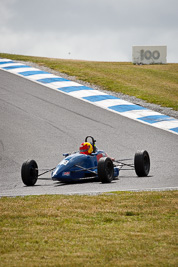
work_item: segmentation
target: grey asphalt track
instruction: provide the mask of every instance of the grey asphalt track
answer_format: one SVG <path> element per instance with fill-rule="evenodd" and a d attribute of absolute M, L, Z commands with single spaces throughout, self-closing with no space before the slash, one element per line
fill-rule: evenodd
<path fill-rule="evenodd" d="M 128 119 L 119 115 L 53 90 L 20 77 L 0 70 L 0 196 L 15 196 L 30 195 L 53 194 L 93 194 L 103 192 L 124 190 L 171 189 L 178 189 L 178 136 L 174 134 Z M 148 150 L 151 160 L 151 166 L 150 175 L 145 178 L 138 178 L 134 171 L 124 171 L 120 172 L 119 179 L 114 181 L 110 184 L 102 184 L 98 181 L 92 180 L 77 183 L 65 184 L 54 182 L 50 179 L 50 173 L 43 176 L 34 187 L 27 187 L 22 183 L 20 171 L 22 163 L 28 159 L 34 159 L 37 161 L 39 168 L 51 168 L 56 166 L 59 161 L 63 158 L 62 153 L 76 151 L 87 135 L 93 135 L 97 141 L 97 146 L 105 150 L 109 155 L 118 159 L 123 158 L 133 158 L 136 151 L 142 149 Z"/>

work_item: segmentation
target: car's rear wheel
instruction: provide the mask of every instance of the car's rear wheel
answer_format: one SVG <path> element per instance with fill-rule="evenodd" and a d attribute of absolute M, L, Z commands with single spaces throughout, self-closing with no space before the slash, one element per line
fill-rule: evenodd
<path fill-rule="evenodd" d="M 34 186 L 37 181 L 38 177 L 38 166 L 36 162 L 37 161 L 31 160 L 27 160 L 27 161 L 23 163 L 21 170 L 21 177 L 24 184 L 28 186 Z"/>
<path fill-rule="evenodd" d="M 149 155 L 147 151 L 140 151 L 136 152 L 134 160 L 135 171 L 136 173 L 139 177 L 143 177 L 148 175 L 150 170 L 150 159 Z"/>
<path fill-rule="evenodd" d="M 113 180 L 114 176 L 114 169 L 112 160 L 108 157 L 103 157 L 99 159 L 98 164 L 98 176 L 101 182 L 104 183 L 109 183 Z"/>

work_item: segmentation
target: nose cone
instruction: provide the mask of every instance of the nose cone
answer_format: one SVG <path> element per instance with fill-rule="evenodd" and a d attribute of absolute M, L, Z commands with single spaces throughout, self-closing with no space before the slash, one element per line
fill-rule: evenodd
<path fill-rule="evenodd" d="M 63 168 L 62 167 L 64 166 L 58 165 L 54 171 L 52 172 L 51 176 L 53 180 L 54 180 L 58 179 L 62 177 L 62 175 L 63 169 L 62 171 Z"/>
<path fill-rule="evenodd" d="M 83 169 L 77 166 L 78 165 L 79 165 L 87 168 L 92 167 L 89 160 L 89 156 L 82 154 L 76 153 L 67 157 L 61 161 L 51 175 L 53 180 L 57 180 L 60 181 L 64 180 L 77 179 L 83 177 L 84 177 L 85 170 L 81 170 Z"/>
<path fill-rule="evenodd" d="M 53 180 L 57 180 L 60 181 L 69 179 L 71 176 L 71 172 L 69 167 L 67 163 L 67 166 L 62 164 L 59 164 L 56 168 L 52 173 L 51 176 Z"/>

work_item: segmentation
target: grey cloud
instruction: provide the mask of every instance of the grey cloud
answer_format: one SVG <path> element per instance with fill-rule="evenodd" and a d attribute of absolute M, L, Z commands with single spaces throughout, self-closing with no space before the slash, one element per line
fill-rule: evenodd
<path fill-rule="evenodd" d="M 131 60 L 131 49 L 132 45 L 169 45 L 169 54 L 178 61 L 178 54 L 175 43 L 178 43 L 178 20 L 177 16 L 178 4 L 177 0 L 80 0 L 33 0 L 29 1 L 23 0 L 0 0 L 1 7 L 0 12 L 0 36 L 1 40 L 0 47 L 0 51 L 4 50 L 9 51 L 25 51 L 22 53 L 47 56 L 60 57 L 65 57 L 69 51 L 76 58 L 82 59 L 103 60 L 118 60 L 119 57 L 123 60 Z"/>
<path fill-rule="evenodd" d="M 125 29 L 137 27 L 139 28 L 144 27 L 168 27 L 166 26 L 176 27 L 175 20 L 177 21 L 177 11 L 175 7 L 178 6 L 177 1 L 173 0 L 166 1 L 156 0 L 158 1 L 150 0 L 92 0 L 54 0 L 48 1 L 36 0 L 26 1 L 22 0 L 12 1 L 13 4 L 8 8 L 13 15 L 8 22 L 9 27 L 15 30 L 43 31 L 41 32 L 50 31 L 77 31 L 82 32 L 89 31 L 100 31 L 118 29 Z"/>

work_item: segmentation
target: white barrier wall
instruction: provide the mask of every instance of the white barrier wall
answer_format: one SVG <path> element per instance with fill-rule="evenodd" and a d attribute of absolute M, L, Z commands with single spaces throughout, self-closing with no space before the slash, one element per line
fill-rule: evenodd
<path fill-rule="evenodd" d="M 132 49 L 132 62 L 135 64 L 166 64 L 167 62 L 167 46 L 133 46 Z"/>

